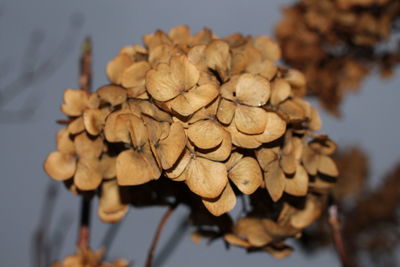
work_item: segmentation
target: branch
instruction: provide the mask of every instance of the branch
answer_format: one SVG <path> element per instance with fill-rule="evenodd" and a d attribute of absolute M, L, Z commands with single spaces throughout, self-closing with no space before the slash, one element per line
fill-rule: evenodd
<path fill-rule="evenodd" d="M 329 217 L 328 221 L 331 229 L 331 233 L 334 245 L 337 252 L 340 258 L 343 267 L 356 267 L 355 263 L 351 261 L 346 252 L 346 248 L 345 247 L 341 230 L 341 225 L 338 216 L 338 208 L 336 204 L 333 204 L 329 206 L 329 211 L 328 209 Z"/>
<path fill-rule="evenodd" d="M 156 248 L 162 232 L 164 226 L 174 211 L 176 207 L 176 205 L 171 205 L 164 214 L 158 226 L 154 236 L 153 239 L 151 246 L 149 249 L 147 259 L 145 265 L 145 267 L 150 267 L 152 266 L 152 262 Z"/>

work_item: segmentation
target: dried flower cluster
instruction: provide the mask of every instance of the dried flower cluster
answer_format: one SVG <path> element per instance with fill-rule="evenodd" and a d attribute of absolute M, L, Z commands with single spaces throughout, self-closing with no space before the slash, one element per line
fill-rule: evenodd
<path fill-rule="evenodd" d="M 291 66 L 304 72 L 309 84 L 309 93 L 318 96 L 321 102 L 327 109 L 335 114 L 339 113 L 338 106 L 346 92 L 358 89 L 359 85 L 370 69 L 377 66 L 381 68 L 384 75 L 390 75 L 393 65 L 400 61 L 400 49 L 394 51 L 382 49 L 381 43 L 388 40 L 392 33 L 392 29 L 400 16 L 400 2 L 395 0 L 302 0 L 296 4 L 285 9 L 284 17 L 277 26 L 276 34 L 281 47 L 284 60 Z"/>
<path fill-rule="evenodd" d="M 61 262 L 57 262 L 50 265 L 53 267 L 130 267 L 129 263 L 123 259 L 118 259 L 111 263 L 103 262 L 101 261 L 104 251 L 102 250 L 94 251 L 89 248 L 85 249 L 78 249 L 76 254 L 68 256 Z"/>
<path fill-rule="evenodd" d="M 204 207 L 214 216 L 222 216 L 234 208 L 238 196 L 247 195 L 255 199 L 266 198 L 276 207 L 269 210 L 279 215 L 267 219 L 265 211 L 267 205 L 262 207 L 264 214 L 251 215 L 236 222 L 233 232 L 225 236 L 226 242 L 243 247 L 279 251 L 283 245 L 281 241 L 286 237 L 299 235 L 301 230 L 318 217 L 321 212 L 325 190 L 332 186 L 338 173 L 337 167 L 330 156 L 337 147 L 326 135 L 313 136 L 313 131 L 320 129 L 321 122 L 317 111 L 309 103 L 302 99 L 307 84 L 302 73 L 293 69 L 285 69 L 274 64 L 282 55 L 279 46 L 270 38 L 262 36 L 255 38 L 235 34 L 224 38 L 218 38 L 208 28 L 192 36 L 186 26 L 178 26 L 166 34 L 161 31 L 144 36 L 145 47 L 137 45 L 122 48 L 117 56 L 109 62 L 106 69 L 107 75 L 111 83 L 100 88 L 94 93 L 78 90 L 67 89 L 64 94 L 64 103 L 60 109 L 71 119 L 69 125 L 57 133 L 57 151 L 49 154 L 44 165 L 46 171 L 54 179 L 64 181 L 74 191 L 98 190 L 100 194 L 98 214 L 103 221 L 112 222 L 120 220 L 128 211 L 128 203 L 137 202 L 141 186 L 164 182 L 168 178 L 176 188 L 167 191 L 182 203 L 190 202 L 186 196 L 180 195 L 182 184 L 189 193 L 201 201 L 198 208 L 190 204 L 193 209 L 200 209 L 204 215 Z M 304 204 L 302 208 L 296 207 L 285 199 L 291 197 Z M 148 190 L 147 201 L 139 205 L 150 205 L 156 201 Z M 154 195 L 159 196 L 165 193 L 157 190 L 167 190 L 158 188 Z M 225 233 L 231 231 L 228 224 Z"/>

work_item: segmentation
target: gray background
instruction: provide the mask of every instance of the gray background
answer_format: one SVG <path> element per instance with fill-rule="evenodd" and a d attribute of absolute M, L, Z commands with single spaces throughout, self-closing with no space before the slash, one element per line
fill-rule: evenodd
<path fill-rule="evenodd" d="M 88 0 L 84 1 L 72 0 L 1 0 L 0 5 L 0 64 L 9 67 L 9 74 L 0 78 L 0 89 L 13 80 L 24 63 L 24 53 L 30 42 L 30 34 L 37 29 L 42 30 L 46 37 L 40 52 L 41 57 L 46 58 L 62 41 L 67 31 L 71 15 L 78 12 L 83 15 L 85 22 L 70 41 L 73 50 L 62 62 L 58 62 L 54 72 L 40 82 L 32 84 L 24 94 L 10 102 L 0 110 L 0 118 L 7 120 L 7 115 L 3 110 L 17 110 L 33 98 L 39 105 L 31 116 L 19 122 L 0 122 L 0 165 L 1 175 L 0 198 L 0 266 L 30 266 L 30 250 L 31 236 L 38 223 L 46 186 L 50 180 L 42 169 L 42 163 L 47 154 L 55 149 L 54 135 L 59 127 L 54 121 L 64 117 L 59 108 L 61 103 L 63 90 L 77 87 L 77 66 L 80 43 L 88 33 L 94 42 L 94 86 L 98 87 L 106 83 L 104 67 L 123 45 L 141 43 L 141 37 L 159 28 L 166 31 L 179 24 L 187 24 L 195 33 L 204 26 L 212 28 L 220 37 L 236 32 L 255 35 L 271 35 L 275 24 L 281 16 L 281 6 L 293 1 L 241 0 L 220 1 L 148 0 Z M 375 74 L 365 80 L 363 89 L 359 93 L 349 96 L 343 104 L 343 119 L 338 120 L 322 112 L 324 125 L 322 131 L 327 133 L 343 147 L 355 144 L 361 145 L 370 156 L 372 177 L 380 177 L 400 159 L 398 140 L 400 133 L 397 104 L 400 98 L 399 77 L 383 81 Z M 322 266 L 340 266 L 333 251 L 325 250 L 309 258 L 299 250 L 287 259 L 277 260 L 264 253 L 247 255 L 242 249 L 234 248 L 227 252 L 220 240 L 210 246 L 193 244 L 188 234 L 164 266 Z M 143 210 L 131 210 L 117 235 L 116 240 L 110 252 L 111 257 L 121 256 L 136 262 L 135 266 L 142 266 L 155 228 L 163 211 L 160 207 Z M 66 222 L 59 219 L 66 214 L 72 218 L 62 254 L 66 255 L 74 250 L 79 204 L 79 200 L 60 187 L 55 216 L 50 233 Z M 161 239 L 160 248 L 166 242 L 178 222 L 188 211 L 181 207 L 169 222 Z M 94 215 L 92 244 L 95 249 L 98 245 L 106 228 Z M 373 184 L 380 183 L 375 178 Z"/>

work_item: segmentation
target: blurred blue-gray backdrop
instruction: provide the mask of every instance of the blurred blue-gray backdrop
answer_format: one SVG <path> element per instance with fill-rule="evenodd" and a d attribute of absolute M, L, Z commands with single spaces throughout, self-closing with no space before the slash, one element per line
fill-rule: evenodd
<path fill-rule="evenodd" d="M 1 173 L 0 200 L 0 266 L 30 266 L 31 236 L 38 223 L 46 186 L 50 180 L 42 169 L 42 163 L 47 154 L 55 149 L 55 133 L 61 127 L 54 122 L 64 117 L 59 108 L 62 101 L 63 89 L 77 87 L 80 44 L 86 35 L 91 35 L 94 45 L 94 88 L 106 83 L 104 67 L 123 45 L 141 43 L 141 37 L 159 28 L 166 31 L 179 24 L 188 24 L 194 33 L 206 26 L 211 28 L 220 36 L 238 32 L 254 35 L 272 35 L 274 26 L 281 16 L 281 7 L 293 1 L 241 0 L 218 1 L 160 0 L 88 0 L 84 1 L 72 0 L 65 1 L 43 0 L 1 0 L 0 8 L 0 89 L 12 82 L 26 65 L 50 59 L 51 64 L 44 71 L 46 75 L 37 81 L 28 82 L 24 92 L 0 107 L 0 169 Z M 383 81 L 374 73 L 365 82 L 361 91 L 348 97 L 343 103 L 343 119 L 338 120 L 322 112 L 324 125 L 322 131 L 327 133 L 342 147 L 352 144 L 360 144 L 371 157 L 371 177 L 380 177 L 400 159 L 398 105 L 400 98 L 399 77 Z M 247 255 L 242 249 L 233 248 L 227 252 L 221 240 L 208 247 L 204 242 L 200 245 L 192 243 L 188 234 L 164 266 L 322 266 L 339 266 L 336 255 L 330 249 L 308 258 L 299 248 L 288 259 L 276 260 L 264 253 Z M 135 266 L 142 266 L 154 231 L 163 211 L 160 207 L 143 210 L 131 210 L 123 223 L 110 252 L 110 257 L 122 257 L 135 261 Z M 62 252 L 63 256 L 74 251 L 78 216 L 79 200 L 60 186 L 54 219 L 48 234 L 68 223 L 69 229 Z M 188 212 L 184 209 L 179 209 L 166 226 L 159 248 L 163 246 L 182 217 Z M 97 248 L 107 227 L 96 218 L 94 210 L 92 248 Z M 37 33 L 35 39 L 45 37 L 38 53 L 28 50 L 32 41 L 31 35 L 39 30 L 43 35 Z M 68 32 L 71 27 L 71 15 L 77 24 L 83 17 L 83 24 L 70 36 Z M 15 118 L 14 111 L 28 107 L 22 118 Z M 57 53 L 71 49 L 67 56 L 60 54 L 60 61 Z M 73 221 L 61 219 L 65 214 Z M 31 55 L 38 55 L 37 59 L 30 59 Z"/>

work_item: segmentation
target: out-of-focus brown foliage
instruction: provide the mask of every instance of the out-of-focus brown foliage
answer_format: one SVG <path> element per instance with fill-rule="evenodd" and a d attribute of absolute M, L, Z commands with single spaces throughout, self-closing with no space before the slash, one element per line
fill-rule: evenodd
<path fill-rule="evenodd" d="M 400 61 L 400 49 L 382 49 L 382 44 L 390 39 L 400 15 L 400 2 L 396 0 L 302 0 L 294 5 L 285 9 L 283 18 L 276 27 L 276 35 L 282 49 L 282 57 L 287 64 L 304 72 L 308 82 L 308 93 L 317 96 L 324 107 L 334 114 L 339 115 L 340 111 L 339 106 L 345 94 L 358 89 L 362 81 L 373 68 L 379 67 L 383 76 L 390 76 L 394 65 Z"/>
<path fill-rule="evenodd" d="M 333 194 L 336 198 L 335 200 L 340 208 L 343 222 L 342 229 L 344 241 L 349 256 L 359 263 L 359 266 L 364 266 L 373 261 L 373 265 L 386 266 L 395 266 L 395 253 L 398 249 L 400 244 L 399 228 L 400 220 L 399 212 L 400 210 L 400 164 L 397 164 L 393 170 L 381 180 L 380 185 L 374 189 L 368 188 L 367 182 L 368 174 L 368 158 L 364 152 L 359 148 L 356 147 L 339 153 L 335 156 L 335 160 L 341 170 L 337 185 L 333 190 Z M 311 252 L 324 247 L 330 244 L 330 231 L 326 222 L 327 213 L 314 224 L 305 230 L 300 242 L 306 250 Z"/>

